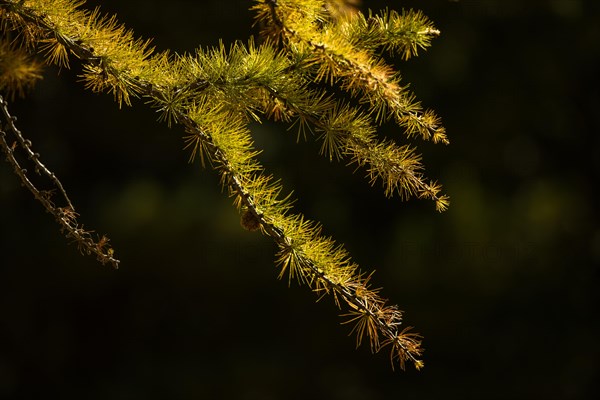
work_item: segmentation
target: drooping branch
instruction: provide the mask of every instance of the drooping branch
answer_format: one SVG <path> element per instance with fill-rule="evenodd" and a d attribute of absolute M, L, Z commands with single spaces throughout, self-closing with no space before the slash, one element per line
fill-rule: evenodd
<path fill-rule="evenodd" d="M 33 151 L 31 140 L 25 139 L 15 123 L 17 118 L 10 114 L 7 101 L 0 95 L 0 145 L 8 163 L 12 166 L 22 185 L 27 188 L 49 213 L 53 215 L 65 236 L 75 242 L 82 253 L 90 255 L 94 254 L 99 262 L 110 265 L 117 270 L 120 261 L 114 257 L 114 250 L 108 244 L 109 240 L 105 235 L 95 240 L 93 231 L 87 230 L 77 220 L 78 215 L 62 184 L 56 175 L 52 172 L 41 162 L 39 154 Z M 29 171 L 21 165 L 15 156 L 17 150 L 23 151 L 26 157 L 32 164 L 36 173 L 46 177 L 52 185 L 52 189 L 39 189 L 28 176 Z M 62 198 L 63 206 L 59 206 L 55 204 L 54 194 L 57 189 Z M 9 135 L 13 136 L 13 143 L 9 145 Z"/>

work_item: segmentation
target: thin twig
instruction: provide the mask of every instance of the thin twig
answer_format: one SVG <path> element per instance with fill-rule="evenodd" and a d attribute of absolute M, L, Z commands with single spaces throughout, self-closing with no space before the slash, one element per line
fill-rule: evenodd
<path fill-rule="evenodd" d="M 77 221 L 78 216 L 62 184 L 56 175 L 47 168 L 41 161 L 38 153 L 33 152 L 31 141 L 25 138 L 15 124 L 16 118 L 9 113 L 7 101 L 0 94 L 0 121 L 5 122 L 0 127 L 0 146 L 5 154 L 7 162 L 11 164 L 15 173 L 21 181 L 22 185 L 28 189 L 50 214 L 52 214 L 61 227 L 61 231 L 69 238 L 76 242 L 80 252 L 90 255 L 95 254 L 98 261 L 104 265 L 108 263 L 117 270 L 120 261 L 114 257 L 114 251 L 108 244 L 109 239 L 105 236 L 99 237 L 96 241 L 92 235 L 93 231 L 86 230 Z M 36 173 L 47 176 L 54 186 L 54 190 L 39 190 L 28 176 L 28 170 L 23 168 L 15 156 L 15 151 L 18 147 L 23 150 L 30 161 L 34 164 Z M 62 207 L 56 206 L 52 198 L 55 188 L 59 191 L 66 205 Z M 13 144 L 9 145 L 7 139 L 9 132 L 16 138 Z"/>

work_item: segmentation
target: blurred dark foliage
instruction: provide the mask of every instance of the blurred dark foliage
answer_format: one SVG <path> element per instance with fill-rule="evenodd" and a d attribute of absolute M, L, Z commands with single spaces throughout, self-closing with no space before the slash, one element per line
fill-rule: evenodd
<path fill-rule="evenodd" d="M 422 9 L 443 32 L 430 50 L 405 63 L 393 59 L 420 99 L 443 117 L 452 145 L 419 144 L 430 176 L 440 180 L 453 200 L 449 211 L 439 215 L 429 202 L 389 200 L 343 163 L 330 163 L 318 154 L 319 144 L 311 140 L 296 144 L 296 135 L 281 125 L 266 123 L 253 127 L 263 163 L 299 198 L 296 209 L 324 223 L 327 233 L 344 243 L 365 270 L 377 269 L 373 283 L 384 288 L 382 293 L 406 311 L 405 322 L 424 335 L 426 369 L 422 371 L 392 372 L 385 354 L 371 356 L 366 346 L 356 350 L 329 297 L 319 302 L 307 288 L 275 279 L 274 247 L 265 237 L 240 229 L 238 216 L 211 169 L 187 164 L 179 126 L 168 129 L 142 101 L 120 111 L 109 96 L 85 92 L 77 77 L 77 64 L 71 70 L 48 68 L 44 79 L 30 96 L 13 104 L 20 128 L 67 188 L 86 226 L 108 234 L 123 264 L 117 272 L 101 266 L 66 243 L 52 220 L 20 185 L 7 164 L 0 165 L 0 399 L 56 398 L 103 399 L 201 398 L 260 399 L 590 399 L 599 394 L 598 266 L 600 262 L 600 224 L 598 187 L 600 167 L 600 88 L 600 4 L 597 0 L 477 1 L 416 0 L 398 2 L 364 1 L 372 9 L 410 7 Z M 87 2 L 117 16 L 142 37 L 153 37 L 157 48 L 186 52 L 255 35 L 248 1 L 96 1 Z M 390 125 L 381 134 L 404 142 L 398 129 Z"/>

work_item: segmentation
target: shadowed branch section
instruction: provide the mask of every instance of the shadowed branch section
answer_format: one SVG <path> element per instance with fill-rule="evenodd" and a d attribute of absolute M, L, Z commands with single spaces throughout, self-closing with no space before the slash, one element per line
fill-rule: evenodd
<path fill-rule="evenodd" d="M 367 337 L 373 352 L 389 347 L 392 360 L 404 368 L 407 361 L 419 368 L 423 366 L 420 336 L 402 326 L 402 313 L 369 286 L 371 275 L 361 272 L 342 245 L 323 235 L 321 226 L 292 211 L 292 197 L 284 193 L 282 183 L 266 172 L 259 162 L 248 125 L 250 121 L 269 118 L 309 127 L 323 142 L 321 151 L 331 159 L 347 158 L 366 171 L 370 182 L 382 182 L 386 196 L 397 194 L 402 200 L 414 196 L 434 200 L 440 212 L 448 206 L 448 197 L 439 194 L 439 184 L 425 180 L 420 157 L 412 147 L 376 137 L 376 125 L 386 119 L 389 112 L 409 136 L 418 134 L 435 142 L 448 142 L 438 119 L 431 111 L 425 111 L 400 84 L 396 73 L 374 55 L 377 47 L 398 52 L 406 58 L 429 45 L 429 40 L 439 33 L 422 14 L 385 12 L 382 16 L 358 14 L 351 0 L 278 0 L 258 1 L 254 7 L 269 39 L 263 45 L 235 43 L 229 49 L 222 45 L 187 55 L 154 52 L 147 41 L 137 39 L 113 18 L 80 9 L 81 2 L 65 0 L 0 1 L 1 28 L 6 32 L 17 32 L 23 39 L 26 48 L 39 51 L 48 62 L 67 67 L 74 56 L 81 61 L 84 86 L 92 91 L 111 93 L 118 104 L 131 105 L 134 98 L 143 98 L 169 125 L 178 124 L 184 127 L 184 147 L 190 151 L 190 162 L 199 158 L 203 164 L 208 163 L 220 174 L 221 182 L 241 214 L 242 226 L 270 237 L 278 247 L 277 262 L 280 267 L 280 276 L 306 284 L 320 296 L 330 294 L 357 336 L 357 346 Z M 49 209 L 62 211 L 65 226 L 76 232 L 75 213 L 59 182 L 55 181 L 69 204 L 64 208 L 56 208 L 44 195 L 33 193 Z M 335 87 L 324 87 L 323 82 L 333 86 L 339 81 L 342 88 L 363 99 L 355 106 L 334 97 Z M 94 246 L 113 256 L 103 236 Z M 9 158 L 13 153 L 2 132 L 3 148 Z M 24 182 L 29 182 L 16 161 L 11 162 Z M 6 110 L 9 131 L 18 132 Z"/>
<path fill-rule="evenodd" d="M 25 139 L 15 124 L 17 118 L 10 114 L 6 100 L 0 95 L 0 144 L 7 161 L 11 166 L 23 185 L 33 194 L 34 198 L 42 204 L 46 211 L 53 215 L 66 237 L 76 243 L 79 250 L 82 254 L 95 255 L 98 261 L 103 264 L 108 264 L 117 270 L 120 261 L 114 257 L 114 249 L 108 245 L 109 240 L 106 236 L 96 237 L 93 231 L 87 230 L 77 220 L 78 216 L 60 180 L 41 162 L 39 154 L 33 152 L 31 141 Z M 53 185 L 54 189 L 39 189 L 28 176 L 29 171 L 21 165 L 16 156 L 17 148 L 25 153 L 26 158 L 34 165 L 34 169 L 37 174 L 45 176 Z M 65 205 L 61 207 L 55 204 L 54 194 L 57 190 Z M 9 134 L 12 134 L 14 141 L 10 144 Z"/>

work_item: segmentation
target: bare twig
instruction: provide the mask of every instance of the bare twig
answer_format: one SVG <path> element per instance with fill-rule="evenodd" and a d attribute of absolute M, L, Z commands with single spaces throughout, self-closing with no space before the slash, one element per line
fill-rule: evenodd
<path fill-rule="evenodd" d="M 5 154 L 7 162 L 12 165 L 15 173 L 21 181 L 22 185 L 28 189 L 50 214 L 52 214 L 61 227 L 61 231 L 70 239 L 77 243 L 79 251 L 87 255 L 95 254 L 98 261 L 104 265 L 108 263 L 117 270 L 120 261 L 114 257 L 114 251 L 108 244 L 109 239 L 105 236 L 93 239 L 93 231 L 86 230 L 77 221 L 78 216 L 62 184 L 55 174 L 48 169 L 40 160 L 39 154 L 33 151 L 31 141 L 25 138 L 15 124 L 17 118 L 10 114 L 7 102 L 0 94 L 0 146 Z M 15 156 L 15 152 L 19 147 L 34 165 L 37 174 L 46 176 L 55 188 L 51 190 L 39 190 L 28 176 L 28 170 L 23 168 Z M 57 188 L 66 206 L 60 207 L 55 204 L 52 197 Z M 14 135 L 14 142 L 9 146 L 8 134 Z"/>

